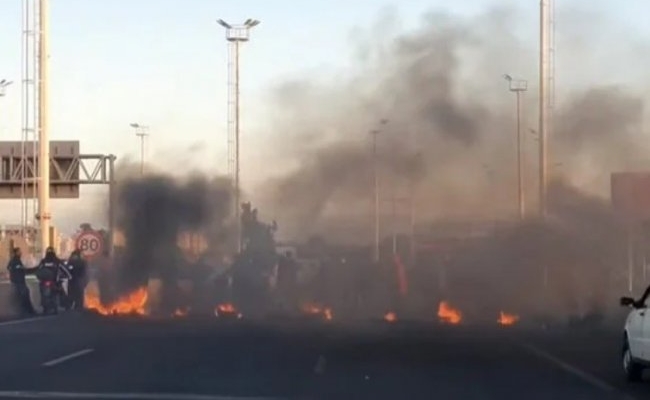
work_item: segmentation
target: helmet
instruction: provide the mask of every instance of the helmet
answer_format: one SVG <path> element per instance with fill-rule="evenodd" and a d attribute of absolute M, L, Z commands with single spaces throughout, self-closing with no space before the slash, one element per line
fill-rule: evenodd
<path fill-rule="evenodd" d="M 74 249 L 70 255 L 71 258 L 81 257 L 81 250 L 77 249 Z"/>
<path fill-rule="evenodd" d="M 48 246 L 50 247 L 47 247 L 45 252 L 46 256 L 55 256 L 56 254 L 54 248 L 52 246 Z"/>

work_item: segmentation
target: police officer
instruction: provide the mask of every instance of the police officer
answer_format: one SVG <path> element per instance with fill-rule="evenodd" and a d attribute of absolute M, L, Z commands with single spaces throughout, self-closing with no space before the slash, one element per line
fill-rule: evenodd
<path fill-rule="evenodd" d="M 20 248 L 12 248 L 12 257 L 7 265 L 7 269 L 9 273 L 10 281 L 13 287 L 13 298 L 17 307 L 20 311 L 21 314 L 34 315 L 35 311 L 31 301 L 29 288 L 26 283 L 25 276 L 35 270 L 33 269 L 29 269 L 25 267 L 21 259 L 22 255 Z"/>
<path fill-rule="evenodd" d="M 70 279 L 71 277 L 70 273 L 64 266 L 63 262 L 56 254 L 54 248 L 50 246 L 46 248 L 45 256 L 43 258 L 35 269 L 35 273 L 40 282 L 51 281 L 55 283 L 57 292 L 64 304 L 66 303 L 66 297 L 62 287 L 60 285 L 63 279 Z"/>
<path fill-rule="evenodd" d="M 88 270 L 86 261 L 83 258 L 79 249 L 75 249 L 71 254 L 68 260 L 67 267 L 68 271 L 70 272 L 71 278 L 68 284 L 68 293 L 71 304 L 76 309 L 81 311 L 84 307 L 84 296 L 85 288 L 88 282 Z"/>

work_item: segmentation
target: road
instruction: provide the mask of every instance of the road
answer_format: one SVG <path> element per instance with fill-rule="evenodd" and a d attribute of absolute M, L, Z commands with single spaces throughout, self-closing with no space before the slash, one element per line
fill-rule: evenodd
<path fill-rule="evenodd" d="M 146 318 L 110 318 L 69 313 L 58 317 L 21 322 L 0 323 L 0 398 L 152 399 L 156 398 L 185 399 L 293 398 L 300 399 L 573 399 L 650 399 L 650 383 L 631 385 L 625 383 L 619 369 L 617 334 L 572 332 L 533 332 L 515 328 L 477 328 L 457 326 L 438 326 L 432 323 L 401 323 L 367 322 L 354 328 L 335 322 L 279 320 L 256 324 L 250 321 L 185 318 L 158 320 Z"/>

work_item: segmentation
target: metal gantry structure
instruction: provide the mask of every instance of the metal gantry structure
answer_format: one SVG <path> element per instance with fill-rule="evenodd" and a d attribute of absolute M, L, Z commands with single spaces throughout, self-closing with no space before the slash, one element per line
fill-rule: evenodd
<path fill-rule="evenodd" d="M 111 198 L 109 209 L 109 230 L 113 227 L 114 217 L 112 207 L 113 190 L 115 181 L 113 175 L 115 155 L 80 154 L 78 141 L 51 142 L 49 138 L 49 70 L 48 66 L 49 52 L 49 0 L 22 0 L 21 71 L 21 141 L 0 141 L 0 199 L 21 199 L 21 228 L 23 237 L 41 253 L 51 244 L 50 227 L 52 217 L 49 204 L 51 198 L 79 198 L 79 184 L 108 184 Z M 34 230 L 37 221 L 39 226 Z"/>
<path fill-rule="evenodd" d="M 226 29 L 226 39 L 229 43 L 228 47 L 228 89 L 227 112 L 227 136 L 228 158 L 228 173 L 231 178 L 234 202 L 234 212 L 237 234 L 237 251 L 241 251 L 241 245 L 240 196 L 241 192 L 240 187 L 240 50 L 241 44 L 249 41 L 250 37 L 250 30 L 261 22 L 254 19 L 248 19 L 242 24 L 231 24 L 221 19 L 216 21 Z"/>

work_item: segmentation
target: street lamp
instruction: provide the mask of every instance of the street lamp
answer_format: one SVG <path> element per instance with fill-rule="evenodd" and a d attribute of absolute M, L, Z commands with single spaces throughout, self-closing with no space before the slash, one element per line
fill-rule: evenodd
<path fill-rule="evenodd" d="M 522 110 L 521 96 L 527 89 L 528 84 L 526 80 L 516 80 L 506 73 L 503 78 L 509 83 L 509 90 L 516 94 L 516 127 L 517 149 L 517 164 L 518 186 L 518 207 L 520 220 L 525 217 L 525 204 L 524 181 L 524 164 L 522 146 L 522 134 L 521 130 Z"/>
<path fill-rule="evenodd" d="M 12 84 L 14 82 L 3 79 L 1 80 L 0 81 L 0 98 L 4 97 L 6 94 L 6 88 Z"/>
<path fill-rule="evenodd" d="M 3 80 L 0 80 L 0 97 L 4 97 L 6 94 L 6 88 L 12 84 L 13 84 L 13 81 L 9 81 L 5 79 L 1 79 Z"/>
<path fill-rule="evenodd" d="M 136 123 L 130 123 L 130 127 L 134 128 L 136 136 L 140 138 L 140 171 L 141 175 L 144 175 L 144 150 L 145 142 L 144 144 L 145 139 L 149 134 L 149 127 Z"/>
<path fill-rule="evenodd" d="M 377 263 L 379 262 L 380 246 L 380 222 L 379 211 L 380 207 L 378 159 L 377 142 L 377 137 L 381 130 L 379 129 L 374 129 L 370 131 L 372 138 L 373 164 L 374 186 L 374 238 L 373 261 Z M 380 125 L 383 126 L 389 122 L 387 119 L 380 119 Z"/>
<path fill-rule="evenodd" d="M 228 68 L 228 104 L 227 117 L 228 137 L 227 141 L 228 145 L 228 170 L 233 182 L 234 211 L 236 223 L 237 237 L 237 251 L 241 251 L 242 245 L 242 230 L 240 218 L 240 106 L 240 47 L 241 43 L 248 42 L 250 37 L 250 29 L 260 24 L 259 20 L 249 18 L 242 24 L 230 24 L 222 19 L 218 19 L 217 23 L 226 29 L 226 39 L 229 43 Z"/>

